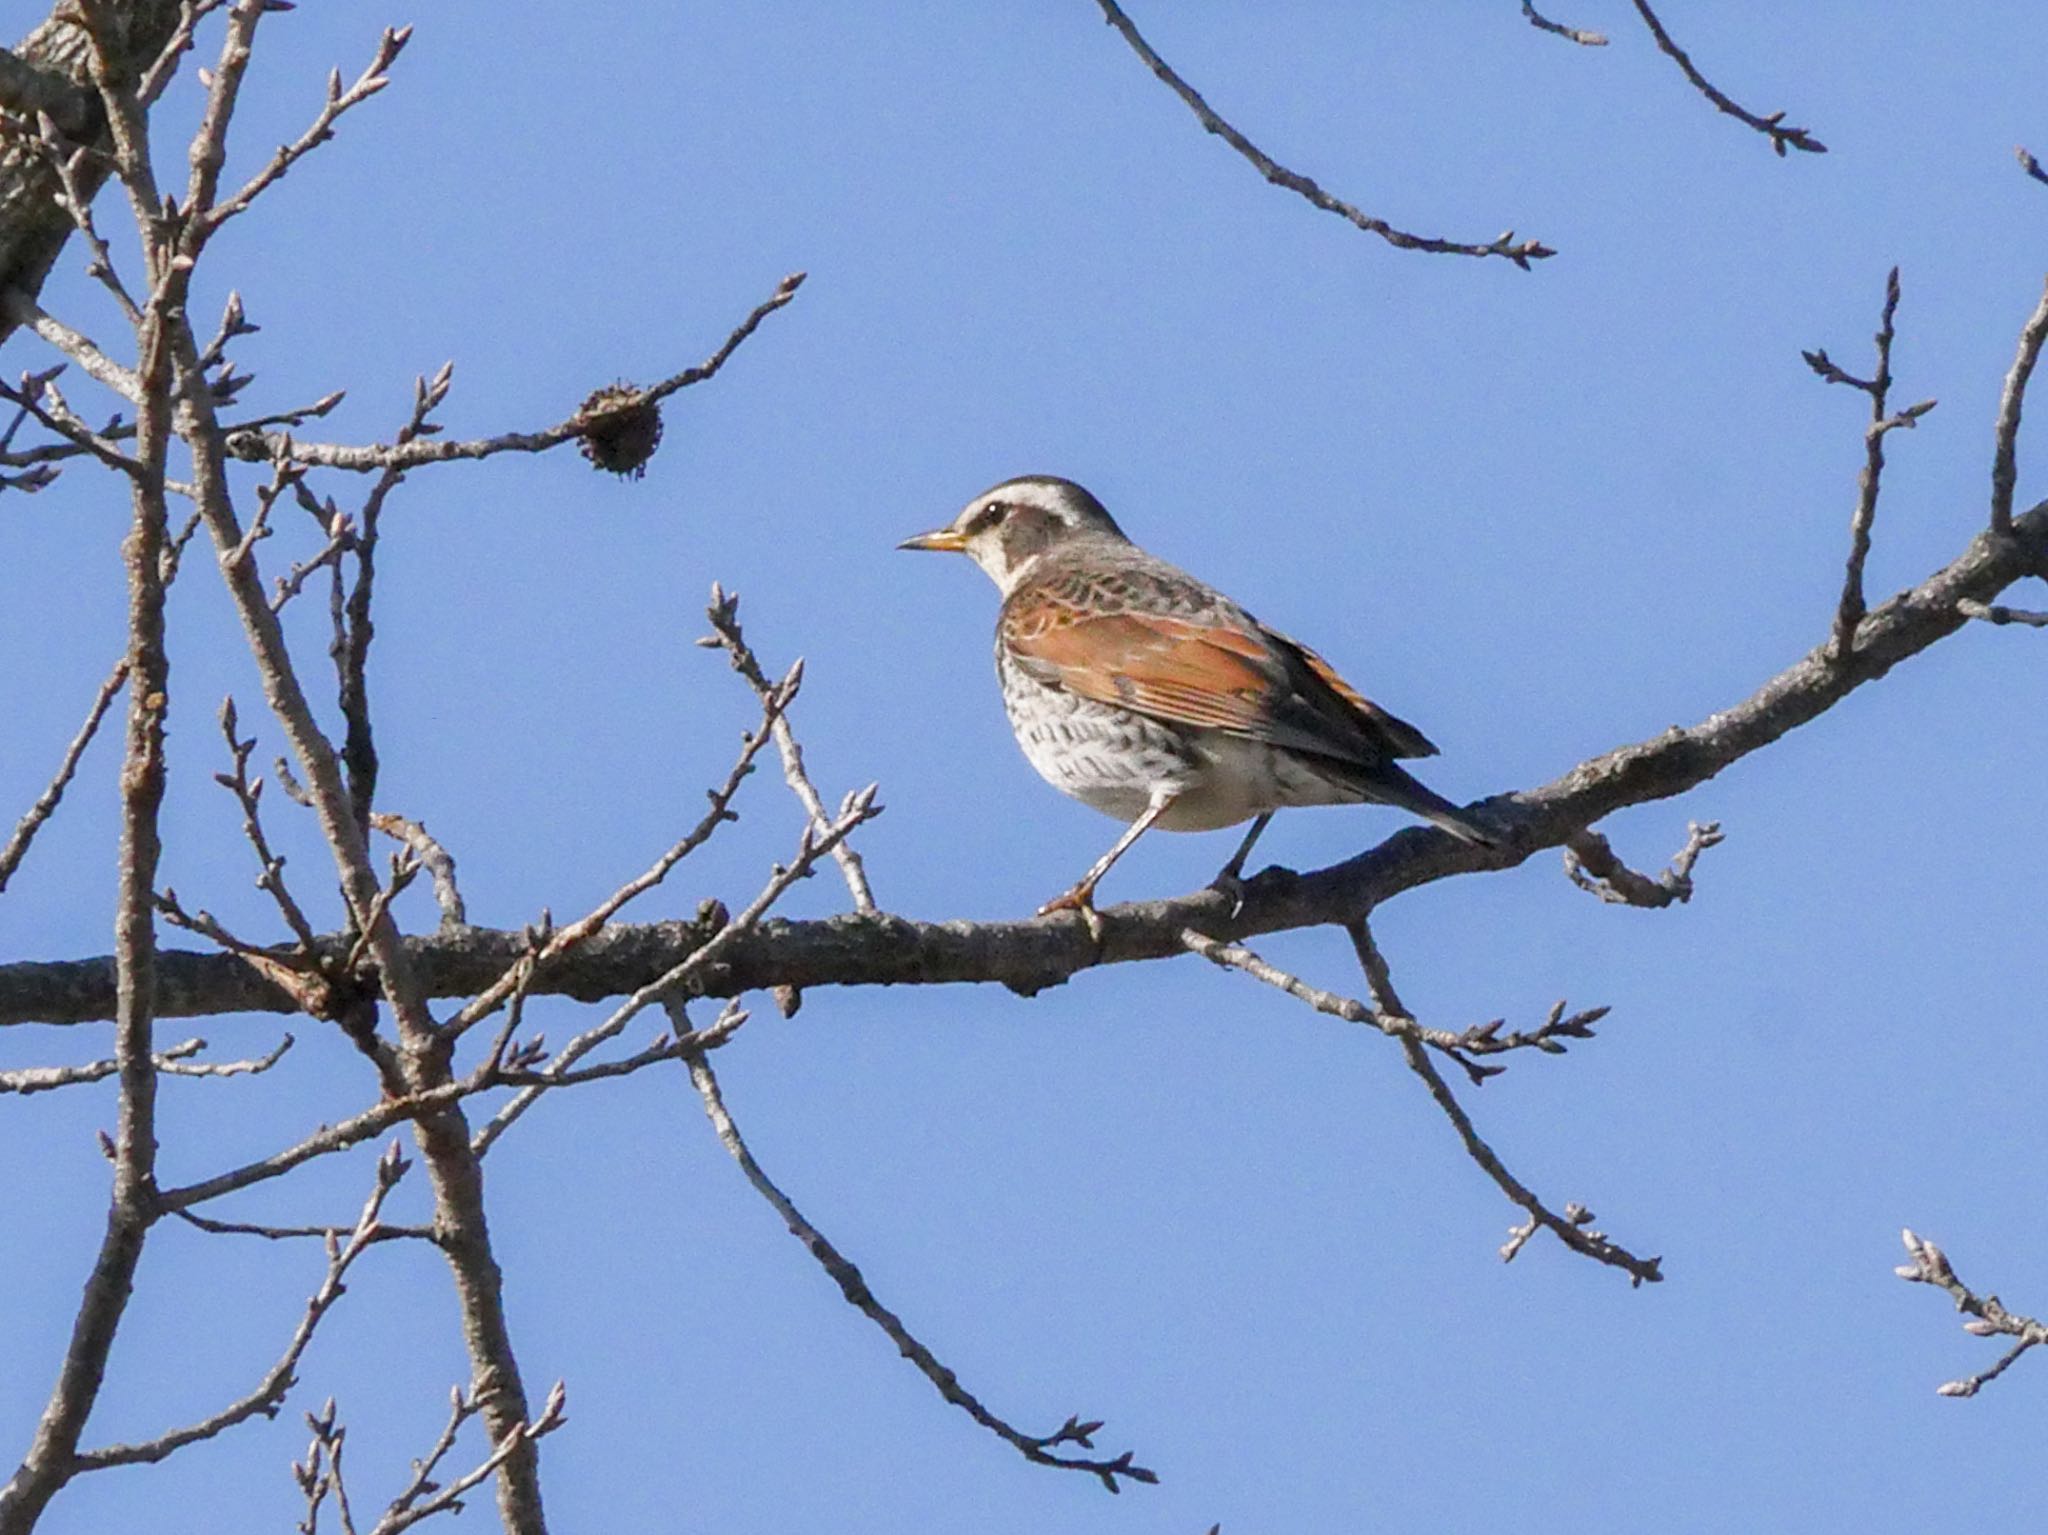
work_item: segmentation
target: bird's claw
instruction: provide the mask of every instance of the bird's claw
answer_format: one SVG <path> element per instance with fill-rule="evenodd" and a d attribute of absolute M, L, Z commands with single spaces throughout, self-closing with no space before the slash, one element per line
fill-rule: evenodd
<path fill-rule="evenodd" d="M 1234 921 L 1241 913 L 1244 907 L 1247 887 L 1247 882 L 1237 870 L 1226 868 L 1219 872 L 1211 882 L 1209 888 L 1219 891 L 1231 901 L 1227 917 Z"/>
<path fill-rule="evenodd" d="M 1103 938 L 1104 928 L 1103 920 L 1093 903 L 1091 886 L 1078 885 L 1038 908 L 1038 916 L 1046 916 L 1062 911 L 1072 911 L 1080 916 L 1093 941 L 1099 946 Z"/>

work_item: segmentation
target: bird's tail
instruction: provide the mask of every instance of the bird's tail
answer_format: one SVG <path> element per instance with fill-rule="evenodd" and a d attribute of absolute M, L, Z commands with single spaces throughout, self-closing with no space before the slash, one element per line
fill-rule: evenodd
<path fill-rule="evenodd" d="M 1500 836 L 1463 809 L 1442 797 L 1390 760 L 1367 768 L 1346 764 L 1346 779 L 1368 798 L 1404 809 L 1425 819 L 1466 842 L 1487 847 L 1498 846 Z"/>

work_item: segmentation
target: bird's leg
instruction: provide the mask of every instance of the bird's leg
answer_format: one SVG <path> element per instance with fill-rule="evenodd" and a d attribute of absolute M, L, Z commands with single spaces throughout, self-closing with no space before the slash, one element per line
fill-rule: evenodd
<path fill-rule="evenodd" d="M 1253 847 L 1272 819 L 1274 812 L 1268 811 L 1259 814 L 1252 822 L 1250 828 L 1236 851 L 1211 883 L 1212 888 L 1219 889 L 1231 897 L 1233 906 L 1229 915 L 1233 918 L 1242 910 L 1244 886 L 1242 871 Z"/>
<path fill-rule="evenodd" d="M 1100 881 L 1123 854 L 1178 798 L 1178 792 L 1162 791 L 1155 794 L 1145 811 L 1137 818 L 1104 856 L 1096 862 L 1071 889 L 1039 908 L 1041 916 L 1064 910 L 1074 911 L 1081 915 L 1092 936 L 1099 942 L 1101 937 L 1101 923 L 1093 903 L 1093 892 Z"/>

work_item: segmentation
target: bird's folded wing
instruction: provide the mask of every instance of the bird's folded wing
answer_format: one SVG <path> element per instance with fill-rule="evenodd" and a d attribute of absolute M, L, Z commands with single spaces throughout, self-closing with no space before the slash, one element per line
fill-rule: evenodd
<path fill-rule="evenodd" d="M 1314 653 L 1258 626 L 1131 612 L 1090 617 L 1067 609 L 1056 614 L 1006 614 L 1004 640 L 1016 663 L 1044 683 L 1172 723 L 1225 730 L 1280 746 L 1364 763 L 1434 752 L 1426 737 L 1360 696 Z"/>

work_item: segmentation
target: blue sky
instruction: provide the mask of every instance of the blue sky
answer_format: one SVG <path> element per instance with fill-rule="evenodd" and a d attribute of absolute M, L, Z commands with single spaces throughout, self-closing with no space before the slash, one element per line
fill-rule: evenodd
<path fill-rule="evenodd" d="M 245 168 L 309 117 L 329 64 L 353 77 L 383 21 L 421 23 L 394 85 L 218 245 L 202 313 L 236 285 L 264 331 L 236 351 L 268 406 L 349 388 L 334 437 L 388 434 L 420 374 L 455 359 L 452 433 L 551 423 L 598 383 L 663 376 L 701 357 L 789 270 L 812 277 L 713 384 L 678 397 L 646 479 L 617 484 L 568 453 L 417 473 L 387 512 L 373 681 L 387 807 L 424 819 L 458 856 L 473 920 L 500 926 L 586 909 L 694 820 L 755 711 L 719 659 L 693 647 L 711 580 L 736 588 L 764 661 L 809 663 L 796 718 L 827 796 L 878 779 L 888 812 L 859 839 L 883 906 L 920 919 L 1017 917 L 1074 879 L 1115 827 L 1041 785 L 1008 739 L 987 658 L 995 595 L 971 568 L 892 551 L 994 480 L 1035 471 L 1083 480 L 1147 547 L 1216 581 L 1438 740 L 1429 781 L 1459 799 L 1545 782 L 1586 756 L 1731 705 L 1826 634 L 1860 465 L 1864 399 L 1811 377 L 1801 347 L 1863 369 L 1888 267 L 1902 266 L 1896 397 L 1941 405 L 1892 449 L 1869 584 L 1881 596 L 1946 562 L 1984 521 L 1996 394 L 2048 263 L 2048 191 L 2014 168 L 2016 141 L 2048 153 L 2037 7 L 1666 6 L 1670 28 L 1739 101 L 1811 126 L 1832 152 L 1787 160 L 1691 92 L 1619 0 L 1559 14 L 1616 39 L 1596 52 L 1538 34 L 1509 6 L 1132 7 L 1156 47 L 1272 154 L 1403 227 L 1481 241 L 1510 226 L 1561 251 L 1537 270 L 1398 252 L 1262 182 L 1152 79 L 1090 5 L 532 7 L 521 15 L 454 0 L 418 15 L 313 5 L 267 21 L 235 147 Z M 1933 1390 L 1993 1359 L 1932 1293 L 1890 1277 L 1908 1223 L 2020 1310 L 2045 1308 L 2039 883 L 2048 822 L 2042 635 L 1978 625 L 1682 800 L 1629 811 L 1605 827 L 1637 866 L 1657 867 L 1696 818 L 1725 823 L 1687 909 L 1610 909 L 1571 887 L 1552 858 L 1403 896 L 1376 923 L 1406 999 L 1429 1023 L 1533 1022 L 1556 997 L 1615 1008 L 1597 1041 L 1515 1065 L 1467 1103 L 1513 1168 L 1668 1268 L 1646 1291 L 1542 1241 L 1504 1268 L 1493 1254 L 1512 1218 L 1386 1043 L 1193 959 L 1089 974 L 1027 1003 L 995 988 L 815 992 L 790 1022 L 765 1007 L 717 1064 L 757 1154 L 905 1319 L 999 1413 L 1047 1431 L 1078 1410 L 1163 1478 L 1112 1500 L 1088 1479 L 1032 1468 L 948 1407 L 836 1293 L 724 1158 L 679 1070 L 544 1104 L 489 1159 L 494 1226 L 528 1383 L 568 1379 L 571 1421 L 543 1454 L 556 1528 L 1024 1532 L 1647 1527 L 1676 1531 L 2011 1527 L 2038 1507 L 2042 1378 L 2031 1360 L 1972 1403 Z M 288 1527 L 302 1407 L 340 1398 L 358 1507 L 381 1508 L 435 1432 L 463 1363 L 440 1263 L 385 1249 L 360 1267 L 285 1412 L 152 1470 L 87 1477 L 54 1504 L 46 1529 Z M 0 499 L 0 818 L 33 800 L 119 647 L 121 496 L 81 468 L 40 497 Z M 277 1353 L 318 1277 L 319 1255 L 164 1229 L 150 1251 L 92 1440 L 145 1435 L 239 1395 Z M 98 1234 L 111 1095 L 76 1089 L 0 1108 L 0 1447 L 27 1442 Z M 266 938 L 210 718 L 224 692 L 259 701 L 217 580 L 196 560 L 172 596 L 174 766 L 165 882 Z M 200 1175 L 358 1108 L 374 1090 L 351 1052 L 310 1025 L 268 1078 L 166 1086 L 166 1176 Z M 106 740 L 0 905 L 0 959 L 108 951 L 115 758 Z M 729 831 L 635 910 L 663 917 L 750 893 L 801 822 L 768 772 Z M 1104 901 L 1191 889 L 1229 854 L 1228 835 L 1147 838 L 1108 880 Z M 1356 808 L 1284 816 L 1260 854 L 1300 868 L 1345 858 L 1401 822 Z M 250 1220 L 352 1214 L 368 1181 L 369 1149 L 235 1205 Z M 1299 933 L 1260 948 L 1321 984 L 1356 989 L 1342 935 Z M 5 1065 L 102 1054 L 100 1031 L 14 1029 Z M 302 897 L 334 921 L 325 853 L 276 808 Z M 107 340 L 114 325 L 73 258 L 45 302 Z M 223 1054 L 261 1053 L 278 1019 L 197 1026 Z M 2021 445 L 2021 505 L 2046 494 L 2040 429 Z M 559 1041 L 589 1015 L 548 1002 L 535 1023 Z M 789 911 L 834 910 L 844 891 L 821 876 Z M 323 615 L 302 604 L 296 634 L 316 665 Z"/>

